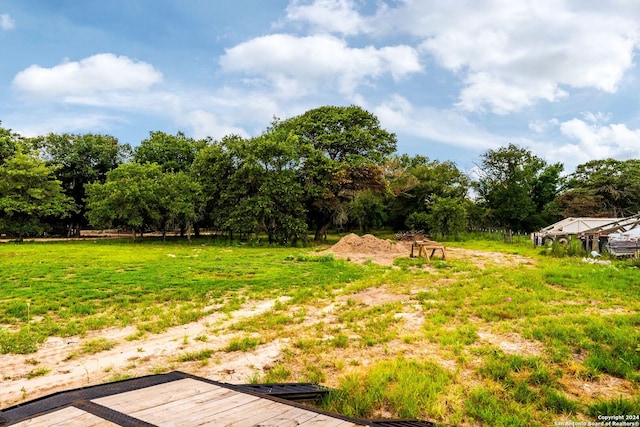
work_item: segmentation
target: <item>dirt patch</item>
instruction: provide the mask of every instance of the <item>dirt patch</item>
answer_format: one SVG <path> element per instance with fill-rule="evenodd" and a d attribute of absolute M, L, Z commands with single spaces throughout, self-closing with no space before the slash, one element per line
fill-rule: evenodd
<path fill-rule="evenodd" d="M 379 239 L 372 235 L 368 234 L 361 237 L 353 233 L 344 237 L 329 249 L 320 253 L 330 253 L 339 259 L 344 259 L 358 263 L 363 263 L 369 261 L 381 265 L 391 265 L 396 257 L 408 257 L 411 249 L 411 242 L 393 242 L 389 240 Z"/>
<path fill-rule="evenodd" d="M 403 294 L 398 294 L 390 292 L 385 286 L 368 288 L 355 294 L 346 295 L 339 298 L 339 300 L 346 300 L 350 299 L 368 306 L 382 305 L 383 304 L 396 302 L 406 300 L 408 296 Z"/>
<path fill-rule="evenodd" d="M 371 254 L 376 254 L 381 252 L 390 253 L 404 253 L 405 242 L 401 244 L 384 239 L 379 239 L 372 235 L 368 234 L 361 237 L 353 233 L 344 237 L 330 249 L 335 254 L 349 255 L 354 253 Z"/>
<path fill-rule="evenodd" d="M 394 241 L 383 239 L 379 239 L 372 235 L 366 234 L 361 237 L 352 233 L 344 237 L 330 248 L 318 253 L 323 254 L 333 254 L 336 258 L 348 260 L 357 263 L 371 262 L 380 265 L 391 266 L 396 258 L 409 258 L 411 251 L 412 241 Z M 481 269 L 485 269 L 491 266 L 533 266 L 534 262 L 531 258 L 515 254 L 471 250 L 460 248 L 446 248 L 448 259 L 462 259 L 467 260 Z"/>
<path fill-rule="evenodd" d="M 245 352 L 238 351 L 234 352 L 218 352 L 211 363 L 203 364 L 199 362 L 193 362 L 188 365 L 184 365 L 179 368 L 182 370 L 186 369 L 192 374 L 220 381 L 237 384 L 242 383 L 249 383 L 255 375 L 262 375 L 267 370 L 271 369 L 275 364 L 281 360 L 282 354 L 282 348 L 287 345 L 286 341 L 278 340 L 274 340 L 251 351 Z"/>
<path fill-rule="evenodd" d="M 232 338 L 244 335 L 236 332 L 225 333 L 225 329 L 238 320 L 258 315 L 271 309 L 277 300 L 246 303 L 240 310 L 230 314 L 216 313 L 189 324 L 171 328 L 160 334 L 149 335 L 141 339 L 126 340 L 138 330 L 134 327 L 110 328 L 90 333 L 85 337 L 50 337 L 40 347 L 37 352 L 26 355 L 0 355 L 0 364 L 2 368 L 0 380 L 0 409 L 58 391 L 99 384 L 123 378 L 146 375 L 179 369 L 220 381 L 240 383 L 248 382 L 253 372 L 260 371 L 279 357 L 280 345 L 278 341 L 270 342 L 251 352 L 223 352 Z M 82 343 L 97 338 L 104 338 L 115 343 L 113 349 L 90 355 L 82 354 Z M 178 363 L 177 357 L 188 352 L 196 353 L 203 350 L 215 350 L 213 366 L 201 362 Z M 43 376 L 33 376 L 37 370 L 47 370 Z M 213 327 L 224 332 L 220 333 L 212 332 Z"/>
<path fill-rule="evenodd" d="M 510 354 L 526 356 L 537 356 L 541 354 L 544 348 L 540 342 L 527 340 L 523 338 L 518 334 L 514 333 L 499 335 L 484 331 L 479 331 L 478 335 L 481 341 L 488 343 L 500 349 L 506 354 Z"/>
<path fill-rule="evenodd" d="M 624 396 L 626 398 L 632 398 L 637 395 L 638 389 L 629 381 L 604 374 L 594 381 L 589 382 L 579 378 L 564 376 L 558 380 L 563 385 L 566 392 L 575 398 L 584 401 L 591 401 L 599 399 Z"/>
<path fill-rule="evenodd" d="M 460 248 L 447 248 L 448 255 L 453 259 L 465 259 L 481 269 L 485 269 L 491 266 L 534 266 L 534 260 L 525 256 L 514 254 L 509 254 L 497 252 L 479 251 Z"/>

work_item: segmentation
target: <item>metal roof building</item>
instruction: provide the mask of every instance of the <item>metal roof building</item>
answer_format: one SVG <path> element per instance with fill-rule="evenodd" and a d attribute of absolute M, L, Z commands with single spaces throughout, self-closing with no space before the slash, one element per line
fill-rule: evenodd
<path fill-rule="evenodd" d="M 580 218 L 566 218 L 560 221 L 550 225 L 540 230 L 540 232 L 548 235 L 561 234 L 578 234 L 592 229 L 598 227 L 609 224 L 620 219 L 618 218 L 588 218 L 582 217 Z"/>

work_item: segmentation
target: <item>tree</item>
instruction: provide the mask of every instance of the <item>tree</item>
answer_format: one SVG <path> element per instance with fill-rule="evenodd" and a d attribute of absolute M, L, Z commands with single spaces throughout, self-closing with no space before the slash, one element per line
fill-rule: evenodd
<path fill-rule="evenodd" d="M 427 222 L 429 226 L 429 232 L 443 238 L 457 235 L 466 229 L 467 223 L 467 213 L 464 204 L 458 199 L 446 197 L 438 197 L 436 196 L 432 202 L 430 212 L 427 218 Z"/>
<path fill-rule="evenodd" d="M 470 184 L 469 178 L 451 162 L 430 161 L 427 157 L 418 155 L 413 157 L 404 154 L 392 158 L 385 166 L 385 175 L 389 183 L 390 194 L 387 203 L 391 223 L 394 228 L 399 229 L 405 226 L 411 229 L 423 230 L 429 233 L 443 233 L 442 225 L 448 218 L 436 218 L 433 214 L 436 204 L 450 201 L 457 204 L 464 209 Z M 443 234 L 452 234 L 452 230 L 448 230 Z M 460 231 L 456 225 L 456 232 Z M 434 225 L 430 223 L 435 220 Z"/>
<path fill-rule="evenodd" d="M 304 194 L 298 175 L 300 160 L 297 139 L 289 133 L 283 133 L 275 129 L 271 129 L 262 136 L 251 139 L 235 139 L 227 141 L 227 148 L 233 156 L 236 167 L 230 179 L 228 188 L 223 197 L 228 201 L 234 199 L 240 202 L 232 211 L 232 216 L 226 225 L 234 231 L 245 233 L 253 227 L 252 232 L 263 231 L 267 234 L 270 243 L 294 243 L 300 240 L 306 240 L 307 226 L 305 220 Z"/>
<path fill-rule="evenodd" d="M 594 160 L 577 166 L 575 172 L 569 176 L 565 190 L 557 199 L 558 204 L 566 216 L 606 217 L 622 217 L 640 212 L 640 160 L 633 159 L 624 161 L 609 159 L 603 160 Z"/>
<path fill-rule="evenodd" d="M 89 134 L 78 135 L 68 134 L 59 135 L 51 133 L 41 141 L 43 155 L 48 164 L 55 167 L 56 175 L 61 182 L 65 194 L 73 199 L 75 206 L 75 210 L 69 217 L 66 226 L 68 237 L 79 237 L 81 228 L 88 224 L 86 217 L 86 193 L 85 186 L 91 183 L 104 183 L 108 172 L 114 169 L 126 159 L 130 153 L 130 147 L 126 144 L 119 144 L 117 139 L 109 135 Z"/>
<path fill-rule="evenodd" d="M 256 213 L 260 228 L 266 232 L 269 242 L 281 244 L 289 243 L 295 244 L 299 241 L 306 241 L 308 229 L 306 222 L 306 211 L 304 207 L 303 191 L 295 172 L 289 169 L 271 171 L 266 174 L 255 198 L 255 202 L 258 208 Z"/>
<path fill-rule="evenodd" d="M 134 152 L 134 160 L 139 163 L 158 163 L 164 172 L 173 171 L 177 172 L 180 171 L 187 172 L 190 168 L 198 152 L 207 145 L 205 140 L 197 141 L 191 138 L 187 138 L 184 133 L 179 132 L 174 136 L 158 131 L 150 132 L 150 137 L 144 140 L 137 146 Z"/>
<path fill-rule="evenodd" d="M 214 141 L 199 151 L 194 160 L 190 173 L 200 186 L 202 193 L 203 214 L 201 218 L 201 224 L 220 230 L 224 230 L 224 223 L 227 217 L 236 204 L 236 199 L 230 190 L 232 176 L 236 171 L 237 161 L 227 147 L 233 145 L 232 140 L 242 140 L 240 136 L 230 135 L 225 137 L 220 141 Z"/>
<path fill-rule="evenodd" d="M 22 138 L 21 136 L 13 132 L 9 129 L 5 129 L 0 126 L 0 161 L 0 165 L 7 159 L 15 154 L 21 146 Z M 3 123 L 0 120 L 0 125 Z"/>
<path fill-rule="evenodd" d="M 190 175 L 181 171 L 176 172 L 167 172 L 163 173 L 160 179 L 158 192 L 160 216 L 160 226 L 165 240 L 167 228 L 179 226 L 182 235 L 190 230 L 196 221 L 200 218 L 202 209 L 202 190 L 200 184 Z"/>
<path fill-rule="evenodd" d="M 24 236 L 42 234 L 47 228 L 47 220 L 53 217 L 63 217 L 69 214 L 73 207 L 70 199 L 63 194 L 60 181 L 55 179 L 54 170 L 46 165 L 43 161 L 33 156 L 25 154 L 18 150 L 13 156 L 7 158 L 0 166 L 0 230 L 12 235 L 16 235 L 21 241 Z"/>
<path fill-rule="evenodd" d="M 356 194 L 353 201 L 350 204 L 349 217 L 358 224 L 361 231 L 367 233 L 373 228 L 378 228 L 383 226 L 387 218 L 383 197 L 368 190 L 364 190 Z"/>
<path fill-rule="evenodd" d="M 359 191 L 368 190 L 381 193 L 386 187 L 381 166 L 386 157 L 395 151 L 396 143 L 396 136 L 381 128 L 377 117 L 357 106 L 342 107 L 324 106 L 284 121 L 274 123 L 272 129 L 282 135 L 295 135 L 298 139 L 299 154 L 302 161 L 299 170 L 300 178 L 305 194 L 305 203 L 310 222 L 315 226 L 315 239 L 319 240 L 334 222 L 338 214 L 347 210 L 348 205 Z"/>
<path fill-rule="evenodd" d="M 271 243 L 292 243 L 306 239 L 307 227 L 305 220 L 304 195 L 297 171 L 300 163 L 297 140 L 293 135 L 283 134 L 277 130 L 270 129 L 265 134 L 255 138 L 245 139 L 238 136 L 228 136 L 202 149 L 194 161 L 192 172 L 202 186 L 210 222 L 215 227 L 230 234 L 239 234 L 243 235 L 265 232 Z"/>
<path fill-rule="evenodd" d="M 502 227 L 515 231 L 530 232 L 557 219 L 551 217 L 551 210 L 547 209 L 553 201 L 558 193 L 561 181 L 560 174 L 563 169 L 562 164 L 547 165 L 546 162 L 529 151 L 513 144 L 494 150 L 489 150 L 482 155 L 479 170 L 480 178 L 474 184 L 479 197 L 479 204 L 489 209 L 489 215 L 495 226 Z"/>
<path fill-rule="evenodd" d="M 90 223 L 96 227 L 126 227 L 132 229 L 135 237 L 136 232 L 142 233 L 146 227 L 161 227 L 163 219 L 161 209 L 161 193 L 162 171 L 159 165 L 154 163 L 140 164 L 135 162 L 120 165 L 115 169 L 108 172 L 106 182 L 89 184 L 86 186 L 87 198 L 87 212 Z"/>

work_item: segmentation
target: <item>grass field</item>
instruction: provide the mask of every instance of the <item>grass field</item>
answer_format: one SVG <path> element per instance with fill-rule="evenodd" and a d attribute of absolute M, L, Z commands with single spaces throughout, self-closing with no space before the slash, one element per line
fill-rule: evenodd
<path fill-rule="evenodd" d="M 114 241 L 16 244 L 0 246 L 0 326 L 0 353 L 27 353 L 35 350 L 39 342 L 52 335 L 71 336 L 110 326 L 136 325 L 142 332 L 159 332 L 169 327 L 190 322 L 207 314 L 213 305 L 218 310 L 231 311 L 248 298 L 257 300 L 287 295 L 302 303 L 307 298 L 327 296 L 331 290 L 373 274 L 374 267 L 365 268 L 342 262 L 320 262 L 316 259 L 298 255 L 302 251 L 280 248 L 254 248 L 239 246 L 213 246 L 183 242 L 170 243 L 149 240 L 141 242 Z"/>
<path fill-rule="evenodd" d="M 309 249 L 217 244 L 209 239 L 192 241 L 101 241 L 0 244 L 0 353 L 29 357 L 49 336 L 81 336 L 110 327 L 136 326 L 128 340 L 143 342 L 148 337 L 218 312 L 233 313 L 251 301 L 277 300 L 269 311 L 235 321 L 224 329 L 212 324 L 207 336 L 231 334 L 235 337 L 222 347 L 208 346 L 206 336 L 199 337 L 201 350 L 183 353 L 174 361 L 181 370 L 215 359 L 218 352 L 254 352 L 276 340 L 287 340 L 276 363 L 246 381 L 309 381 L 329 384 L 338 390 L 323 404 L 325 408 L 354 416 L 416 417 L 453 425 L 546 425 L 562 421 L 595 421 L 598 415 L 640 415 L 640 269 L 632 262 L 615 262 L 611 265 L 586 264 L 578 258 L 554 258 L 526 245 L 483 240 L 449 243 L 467 255 L 427 264 L 423 259 L 400 259 L 390 268 L 370 263 L 359 265 L 324 255 L 314 256 Z M 118 343 L 94 339 L 68 358 L 107 350 Z M 34 361 L 33 377 L 51 375 L 45 362 Z M 503 254 L 478 261 L 472 251 L 490 251 Z"/>

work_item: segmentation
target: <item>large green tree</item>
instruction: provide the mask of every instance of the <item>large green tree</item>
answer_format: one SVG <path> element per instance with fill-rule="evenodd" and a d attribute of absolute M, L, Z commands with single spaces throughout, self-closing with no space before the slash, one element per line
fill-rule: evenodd
<path fill-rule="evenodd" d="M 531 232 L 558 219 L 553 208 L 553 202 L 559 191 L 563 166 L 559 163 L 548 165 L 545 161 L 526 149 L 513 144 L 495 150 L 489 150 L 482 154 L 478 172 L 480 176 L 475 183 L 475 188 L 479 196 L 478 205 L 488 208 L 490 222 L 497 227 L 501 227 L 514 231 Z"/>
<path fill-rule="evenodd" d="M 90 223 L 97 228 L 110 227 L 125 227 L 133 230 L 135 239 L 136 232 L 142 234 L 146 227 L 161 227 L 163 219 L 161 204 L 161 186 L 163 175 L 161 167 L 154 163 L 141 164 L 134 162 L 119 165 L 116 169 L 108 172 L 105 183 L 95 183 L 86 185 L 87 199 L 87 212 Z"/>
<path fill-rule="evenodd" d="M 298 171 L 300 160 L 296 138 L 291 135 L 284 135 L 272 129 L 260 137 L 246 139 L 236 136 L 229 136 L 218 142 L 214 142 L 199 153 L 194 162 L 192 172 L 201 183 L 210 220 L 214 227 L 227 233 L 244 235 L 265 232 L 270 242 L 279 243 L 293 243 L 306 238 L 307 229 L 304 204 L 303 191 L 299 178 Z"/>
<path fill-rule="evenodd" d="M 634 159 L 624 161 L 611 159 L 594 160 L 577 166 L 575 172 L 569 176 L 565 191 L 558 197 L 557 201 L 565 216 L 585 217 L 623 217 L 640 212 L 640 160 Z"/>
<path fill-rule="evenodd" d="M 207 141 L 203 140 L 197 140 L 187 137 L 184 133 L 178 132 L 175 136 L 159 131 L 150 132 L 149 138 L 145 139 L 135 148 L 133 158 L 139 163 L 156 163 L 160 165 L 163 171 L 179 171 L 188 172 L 198 152 L 206 146 Z"/>
<path fill-rule="evenodd" d="M 164 172 L 160 178 L 158 192 L 158 205 L 160 213 L 160 226 L 164 239 L 168 229 L 172 229 L 179 228 L 182 236 L 186 232 L 190 239 L 190 231 L 196 222 L 201 218 L 203 205 L 202 200 L 202 189 L 199 183 L 188 173 L 182 171 L 172 172 Z"/>
<path fill-rule="evenodd" d="M 428 233 L 444 234 L 446 235 L 460 233 L 466 226 L 466 221 L 459 221 L 460 215 L 465 215 L 465 207 L 470 184 L 469 178 L 452 162 L 433 161 L 422 155 L 410 156 L 404 154 L 390 159 L 385 166 L 385 174 L 389 184 L 390 196 L 387 201 L 391 225 L 396 229 L 407 227 L 414 229 L 421 229 Z M 455 220 L 438 216 L 452 211 L 446 207 L 457 205 Z"/>
<path fill-rule="evenodd" d="M 229 144 L 233 144 L 232 140 L 241 140 L 242 138 L 236 135 L 225 136 L 221 141 L 213 141 L 197 153 L 190 171 L 193 177 L 199 183 L 202 193 L 203 213 L 198 225 L 219 230 L 225 230 L 224 223 L 229 212 L 235 205 L 237 199 L 230 190 L 231 180 L 237 165 L 237 160 L 228 148 Z"/>
<path fill-rule="evenodd" d="M 299 116 L 274 124 L 273 129 L 281 135 L 293 135 L 298 138 L 299 151 L 302 162 L 298 170 L 305 195 L 305 203 L 310 222 L 315 228 L 315 239 L 319 240 L 335 221 L 338 215 L 348 209 L 348 205 L 360 191 L 368 190 L 381 193 L 386 187 L 381 164 L 396 148 L 396 135 L 382 129 L 376 116 L 357 106 L 340 107 L 336 106 L 325 106 L 308 111 Z"/>
<path fill-rule="evenodd" d="M 60 181 L 55 179 L 54 170 L 37 157 L 23 153 L 19 149 L 15 154 L 5 159 L 0 166 L 0 230 L 8 234 L 16 236 L 20 239 L 26 236 L 38 235 L 46 231 L 48 222 L 53 218 L 66 216 L 73 208 L 71 199 L 64 195 Z"/>
<path fill-rule="evenodd" d="M 466 229 L 467 225 L 467 213 L 465 207 L 465 203 L 460 199 L 448 197 L 440 197 L 436 196 L 431 202 L 430 210 L 427 217 L 428 229 L 430 234 L 444 238 L 448 236 L 453 236 L 457 235 Z"/>
<path fill-rule="evenodd" d="M 307 238 L 306 210 L 304 204 L 304 193 L 299 177 L 300 157 L 298 139 L 290 133 L 282 133 L 275 129 L 271 129 L 260 137 L 250 140 L 244 162 L 248 166 L 258 174 L 257 190 L 254 195 L 249 195 L 249 201 L 254 197 L 257 207 L 257 219 L 260 227 L 267 235 L 270 243 L 294 243 Z"/>
<path fill-rule="evenodd" d="M 120 144 L 117 139 L 109 135 L 91 134 L 64 134 L 60 135 L 51 133 L 42 139 L 40 143 L 42 153 L 48 164 L 55 166 L 56 176 L 61 182 L 65 194 L 73 199 L 76 210 L 69 216 L 66 226 L 68 237 L 79 237 L 81 228 L 87 225 L 86 212 L 86 193 L 85 186 L 92 183 L 104 183 L 108 172 L 114 169 L 130 155 L 131 148 L 126 144 Z"/>
<path fill-rule="evenodd" d="M 350 220 L 356 222 L 361 231 L 367 233 L 372 229 L 382 227 L 387 219 L 387 215 L 385 209 L 383 196 L 375 193 L 369 190 L 365 190 L 357 193 L 354 199 L 349 206 L 348 216 Z"/>
<path fill-rule="evenodd" d="M 20 135 L 14 132 L 10 129 L 6 129 L 0 126 L 0 161 L 0 165 L 7 159 L 15 154 L 21 146 L 21 143 L 23 139 Z M 0 125 L 3 123 L 0 120 Z"/>

